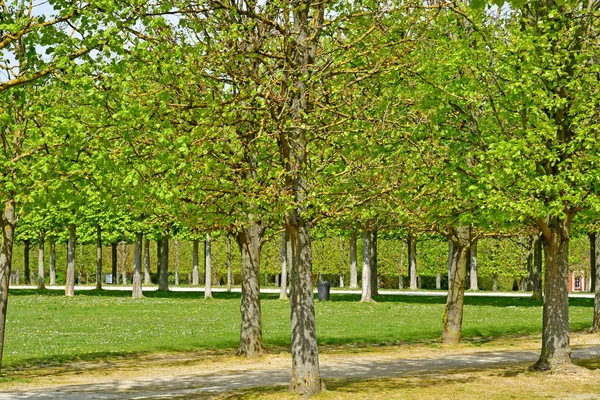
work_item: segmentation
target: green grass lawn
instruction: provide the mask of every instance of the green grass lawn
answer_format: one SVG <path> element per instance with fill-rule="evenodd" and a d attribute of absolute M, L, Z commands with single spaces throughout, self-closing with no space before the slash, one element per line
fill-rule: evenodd
<path fill-rule="evenodd" d="M 178 292 L 167 293 L 147 292 L 144 300 L 131 300 L 129 292 L 107 291 L 81 291 L 73 298 L 65 298 L 61 291 L 10 290 L 4 358 L 3 365 L 9 369 L 32 365 L 98 358 L 133 353 L 235 349 L 239 338 L 239 293 L 214 293 L 215 299 L 203 300 L 202 293 Z M 440 335 L 445 302 L 445 297 L 379 296 L 376 304 L 359 304 L 359 295 L 332 294 L 330 302 L 316 302 L 317 331 L 320 345 L 367 344 L 379 344 L 436 341 Z M 464 339 L 484 341 L 492 337 L 541 333 L 542 308 L 541 303 L 524 298 L 467 297 L 463 325 Z M 263 335 L 266 346 L 279 351 L 290 344 L 289 302 L 279 300 L 277 295 L 262 295 Z M 572 330 L 584 330 L 590 326 L 593 308 L 593 299 L 571 299 L 570 324 Z"/>

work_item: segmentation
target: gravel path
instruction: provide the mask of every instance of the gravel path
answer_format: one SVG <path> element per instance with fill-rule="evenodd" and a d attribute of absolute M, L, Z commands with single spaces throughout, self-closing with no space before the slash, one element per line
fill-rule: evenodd
<path fill-rule="evenodd" d="M 29 399 L 67 400 L 163 399 L 187 395 L 207 395 L 218 392 L 266 386 L 286 386 L 290 378 L 290 369 L 279 366 L 271 367 L 266 364 L 264 369 L 248 371 L 239 370 L 222 373 L 214 373 L 187 375 L 165 375 L 159 378 L 126 378 L 100 383 L 68 385 L 57 385 L 27 390 L 0 391 L 0 399 L 14 400 Z M 325 380 L 339 378 L 353 379 L 386 378 L 449 370 L 493 369 L 512 364 L 534 363 L 539 356 L 539 351 L 516 351 L 514 352 L 484 352 L 448 355 L 435 358 L 410 358 L 378 357 L 358 355 L 321 363 L 322 376 Z M 573 349 L 573 359 L 600 359 L 600 346 Z"/>

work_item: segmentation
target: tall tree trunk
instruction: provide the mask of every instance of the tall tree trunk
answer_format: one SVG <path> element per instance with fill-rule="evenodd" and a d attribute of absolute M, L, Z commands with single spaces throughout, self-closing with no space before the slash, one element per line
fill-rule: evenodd
<path fill-rule="evenodd" d="M 212 275 L 211 266 L 212 268 L 211 261 L 211 240 L 210 233 L 206 233 L 206 238 L 204 244 L 204 249 L 205 271 L 204 277 L 205 279 L 205 283 L 204 298 L 212 298 Z"/>
<path fill-rule="evenodd" d="M 75 251 L 76 229 L 75 225 L 71 224 L 69 227 L 68 254 L 68 261 L 66 277 L 65 290 L 65 296 L 71 297 L 74 296 L 75 274 Z"/>
<path fill-rule="evenodd" d="M 179 245 L 178 238 L 176 237 L 174 238 L 175 252 L 175 271 L 174 282 L 175 286 L 179 286 Z"/>
<path fill-rule="evenodd" d="M 227 291 L 231 293 L 231 288 L 233 281 L 232 276 L 231 261 L 231 242 L 230 237 L 231 236 L 227 235 L 226 240 L 226 255 L 227 261 L 226 259 L 227 265 Z"/>
<path fill-rule="evenodd" d="M 157 265 L 156 266 L 157 270 L 156 275 L 156 280 L 158 284 L 160 280 L 160 275 L 162 259 L 161 255 L 162 247 L 162 239 L 158 239 L 156 242 Z"/>
<path fill-rule="evenodd" d="M 102 289 L 102 247 L 101 226 L 97 224 L 97 232 L 96 255 L 96 289 Z"/>
<path fill-rule="evenodd" d="M 45 289 L 45 281 L 44 258 L 45 233 L 45 232 L 41 231 L 39 236 L 38 257 L 38 270 L 37 289 Z"/>
<path fill-rule="evenodd" d="M 448 246 L 448 287 L 450 287 L 450 282 L 452 278 L 452 268 L 454 260 L 453 261 L 454 253 L 454 246 L 453 242 L 449 239 Z"/>
<path fill-rule="evenodd" d="M 2 230 L 2 241 L 0 251 L 0 371 L 1 373 L 2 359 L 4 345 L 6 318 L 7 312 L 8 298 L 9 282 L 11 271 L 15 228 L 18 220 L 16 212 L 15 200 L 10 200 L 5 203 L 3 215 L 0 215 L 0 226 Z"/>
<path fill-rule="evenodd" d="M 528 275 L 527 282 L 527 286 L 526 291 L 533 291 L 533 265 L 534 249 L 533 242 L 534 244 L 533 236 L 529 235 L 527 238 L 527 247 L 528 249 L 526 258 Z"/>
<path fill-rule="evenodd" d="M 595 250 L 594 261 L 595 259 L 595 275 L 591 278 L 594 282 L 594 290 L 595 294 L 594 301 L 594 310 L 593 321 L 591 331 L 594 332 L 600 332 L 600 264 L 600 235 L 596 235 L 594 248 Z"/>
<path fill-rule="evenodd" d="M 237 241 L 240 249 L 242 261 L 242 275 L 241 316 L 240 345 L 237 355 L 243 355 L 247 357 L 255 357 L 263 353 L 262 327 L 261 322 L 260 288 L 260 254 L 263 241 L 264 227 L 259 223 L 250 218 L 249 228 L 240 230 L 237 235 Z"/>
<path fill-rule="evenodd" d="M 416 262 L 416 237 L 411 233 L 409 233 L 407 238 L 408 250 L 409 269 L 410 281 L 410 290 L 417 290 L 417 285 Z"/>
<path fill-rule="evenodd" d="M 192 277 L 192 285 L 197 286 L 199 283 L 199 243 L 198 239 L 193 239 L 192 247 L 193 247 L 192 251 L 193 253 L 192 262 L 193 260 Z"/>
<path fill-rule="evenodd" d="M 452 257 L 452 263 L 446 307 L 443 322 L 443 329 L 441 339 L 442 343 L 447 344 L 456 344 L 460 342 L 462 335 L 462 324 L 464 300 L 464 294 L 466 286 L 466 272 L 467 262 L 470 252 L 470 227 L 466 226 L 460 226 L 452 232 L 452 238 L 454 253 Z"/>
<path fill-rule="evenodd" d="M 593 293 L 595 292 L 596 282 L 595 283 L 596 269 L 596 250 L 597 232 L 589 232 L 588 235 L 590 247 L 590 274 L 592 278 L 590 288 L 589 286 L 589 291 Z"/>
<path fill-rule="evenodd" d="M 567 222 L 553 216 L 547 226 L 547 232 L 544 236 L 544 250 L 545 260 L 543 320 L 542 347 L 540 358 L 534 367 L 539 370 L 548 370 L 571 362 L 571 353 L 569 336 L 568 299 L 568 258 L 569 236 L 569 226 Z"/>
<path fill-rule="evenodd" d="M 474 291 L 478 291 L 478 276 L 477 253 L 477 241 L 475 241 L 471 244 L 470 253 L 470 290 Z"/>
<path fill-rule="evenodd" d="M 150 240 L 148 239 L 144 239 L 143 243 L 144 255 L 144 284 L 147 285 L 151 284 L 151 271 L 150 262 L 151 264 L 150 257 Z"/>
<path fill-rule="evenodd" d="M 371 296 L 373 297 L 378 295 L 379 280 L 378 279 L 378 251 L 377 247 L 378 237 L 378 232 L 376 228 L 371 231 L 371 245 L 370 249 L 371 253 L 370 258 L 371 266 L 370 270 L 371 274 Z"/>
<path fill-rule="evenodd" d="M 441 274 L 439 273 L 437 274 L 436 275 L 436 289 L 439 290 L 441 289 Z"/>
<path fill-rule="evenodd" d="M 350 289 L 354 289 L 358 287 L 357 266 L 357 237 L 356 233 L 352 233 L 350 236 Z"/>
<path fill-rule="evenodd" d="M 31 275 L 29 258 L 30 248 L 30 242 L 28 239 L 24 241 L 24 280 L 26 285 L 32 284 L 31 283 Z"/>
<path fill-rule="evenodd" d="M 117 242 L 113 242 L 112 244 L 111 242 L 111 268 L 112 280 L 112 284 L 118 284 L 118 258 L 117 247 L 118 243 Z"/>
<path fill-rule="evenodd" d="M 542 281 L 541 277 L 542 269 L 542 241 L 541 237 L 538 233 L 533 240 L 533 247 L 534 251 L 533 258 L 533 268 L 532 283 L 533 289 L 532 298 L 534 299 L 541 300 L 543 296 L 542 293 Z"/>
<path fill-rule="evenodd" d="M 161 247 L 160 254 L 159 281 L 158 291 L 168 291 L 168 278 L 169 244 L 169 234 L 166 230 L 161 233 L 160 249 Z"/>
<path fill-rule="evenodd" d="M 49 258 L 50 265 L 49 270 L 50 268 L 50 280 L 49 284 L 52 285 L 56 285 L 56 249 L 55 240 L 51 238 L 50 245 L 50 260 Z"/>
<path fill-rule="evenodd" d="M 288 299 L 287 292 L 287 268 L 288 260 L 291 255 L 287 251 L 287 243 L 288 245 L 287 234 L 285 230 L 282 234 L 281 247 L 281 261 L 282 265 L 281 268 L 280 291 L 280 299 Z"/>
<path fill-rule="evenodd" d="M 371 273 L 371 266 L 372 264 L 370 259 L 372 252 L 371 250 L 372 244 L 371 242 L 372 238 L 370 231 L 363 231 L 363 255 L 362 278 L 362 285 L 361 302 L 372 302 L 372 290 L 371 286 L 372 282 Z"/>
<path fill-rule="evenodd" d="M 123 285 L 127 285 L 127 259 L 128 247 L 126 241 L 121 241 L 121 276 L 122 280 L 121 280 Z"/>
<path fill-rule="evenodd" d="M 134 263 L 132 285 L 132 299 L 138 299 L 143 298 L 142 283 L 141 271 L 142 269 L 142 250 L 143 236 L 141 232 L 136 233 L 134 256 Z"/>

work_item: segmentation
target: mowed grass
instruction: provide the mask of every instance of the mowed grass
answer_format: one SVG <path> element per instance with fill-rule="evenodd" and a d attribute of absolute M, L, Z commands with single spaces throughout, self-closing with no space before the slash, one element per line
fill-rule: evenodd
<path fill-rule="evenodd" d="M 239 293 L 214 293 L 215 299 L 203 300 L 203 293 L 177 292 L 166 293 L 148 292 L 143 300 L 132 300 L 128 292 L 106 291 L 83 291 L 68 299 L 59 291 L 10 290 L 3 367 L 9 370 L 34 365 L 58 364 L 69 361 L 103 359 L 135 353 L 183 352 L 209 350 L 229 352 L 235 350 L 239 342 L 240 298 Z M 332 346 L 357 345 L 379 345 L 437 341 L 441 332 L 445 301 L 444 297 L 419 297 L 390 295 L 377 297 L 377 303 L 367 304 L 359 303 L 359 295 L 332 294 L 330 302 L 315 302 L 319 345 Z M 494 337 L 541 333 L 542 303 L 525 298 L 469 297 L 466 300 L 463 329 L 465 340 L 475 344 L 484 342 Z M 277 295 L 262 295 L 263 339 L 269 351 L 285 351 L 290 343 L 290 310 L 288 301 L 279 300 Z M 594 299 L 570 299 L 570 327 L 575 331 L 590 328 Z"/>

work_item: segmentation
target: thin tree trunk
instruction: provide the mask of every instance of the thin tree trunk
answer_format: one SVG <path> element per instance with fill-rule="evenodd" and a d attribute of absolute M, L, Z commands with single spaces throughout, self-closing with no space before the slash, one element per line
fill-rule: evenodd
<path fill-rule="evenodd" d="M 175 271 L 174 282 L 175 286 L 179 286 L 179 245 L 178 238 L 176 237 L 174 238 L 175 254 Z"/>
<path fill-rule="evenodd" d="M 157 270 L 156 275 L 156 280 L 158 284 L 160 280 L 162 257 L 161 258 L 162 245 L 162 239 L 158 239 L 156 242 L 157 265 L 156 266 Z"/>
<path fill-rule="evenodd" d="M 592 278 L 594 282 L 594 292 L 595 290 L 593 320 L 591 331 L 594 332 L 600 332 L 600 264 L 600 235 L 595 235 L 595 246 L 594 244 L 595 253 L 594 257 L 595 263 L 595 274 Z"/>
<path fill-rule="evenodd" d="M 126 242 L 122 240 L 121 245 L 121 273 L 122 283 L 123 285 L 127 285 L 127 259 L 128 247 Z"/>
<path fill-rule="evenodd" d="M 589 232 L 588 235 L 590 247 L 590 274 L 592 278 L 590 288 L 589 286 L 589 291 L 593 293 L 595 292 L 596 282 L 595 284 L 596 268 L 596 250 L 597 232 Z"/>
<path fill-rule="evenodd" d="M 4 345 L 6 318 L 7 312 L 8 298 L 9 282 L 11 271 L 13 252 L 14 234 L 18 219 L 14 200 L 10 200 L 5 203 L 4 213 L 0 217 L 0 226 L 2 230 L 2 239 L 0 251 L 0 371 L 1 373 L 2 359 Z"/>
<path fill-rule="evenodd" d="M 45 289 L 45 281 L 44 260 L 44 256 L 45 234 L 42 230 L 39 237 L 38 256 L 38 270 L 37 289 Z"/>
<path fill-rule="evenodd" d="M 136 233 L 134 256 L 134 263 L 132 285 L 132 299 L 138 299 L 143 298 L 142 283 L 141 271 L 142 269 L 142 250 L 143 236 L 141 232 Z"/>
<path fill-rule="evenodd" d="M 231 293 L 231 287 L 233 283 L 232 273 L 231 266 L 231 242 L 230 237 L 228 234 L 226 238 L 226 242 L 227 272 L 227 291 Z"/>
<path fill-rule="evenodd" d="M 534 299 L 541 300 L 543 296 L 542 291 L 542 282 L 541 278 L 542 268 L 542 240 L 540 234 L 535 235 L 533 243 L 534 252 L 533 259 L 533 272 L 532 279 L 533 290 L 532 297 Z"/>
<path fill-rule="evenodd" d="M 287 292 L 287 268 L 288 260 L 291 255 L 287 251 L 287 242 L 288 244 L 287 235 L 287 231 L 283 231 L 281 239 L 281 268 L 280 291 L 280 299 L 288 299 Z"/>
<path fill-rule="evenodd" d="M 49 270 L 50 275 L 49 280 L 50 278 L 49 284 L 52 285 L 56 285 L 56 253 L 55 240 L 51 238 L 50 245 L 50 251 L 49 264 L 50 262 Z"/>
<path fill-rule="evenodd" d="M 24 280 L 26 285 L 32 284 L 31 283 L 31 275 L 29 259 L 30 245 L 30 244 L 29 240 L 25 240 L 24 243 Z"/>
<path fill-rule="evenodd" d="M 448 287 L 450 287 L 450 282 L 452 278 L 452 269 L 454 253 L 454 246 L 453 242 L 449 239 L 448 246 Z"/>
<path fill-rule="evenodd" d="M 199 285 L 199 243 L 198 239 L 193 239 L 192 248 L 193 246 L 192 252 L 193 250 L 193 258 L 192 281 L 192 285 L 196 286 Z"/>
<path fill-rule="evenodd" d="M 161 247 L 160 254 L 159 281 L 158 291 L 168 291 L 168 274 L 169 240 L 169 234 L 166 230 L 161 233 L 160 249 Z"/>
<path fill-rule="evenodd" d="M 97 224 L 97 232 L 96 255 L 96 289 L 102 289 L 102 247 L 101 226 Z"/>
<path fill-rule="evenodd" d="M 568 263 L 569 227 L 566 221 L 553 217 L 548 225 L 548 233 L 544 237 L 544 250 L 545 260 L 543 320 L 542 345 L 541 355 L 534 368 L 540 370 L 554 369 L 562 364 L 571 364 L 571 353 L 569 335 L 568 300 Z"/>
<path fill-rule="evenodd" d="M 451 276 L 449 284 L 446 307 L 443 322 L 443 329 L 441 339 L 442 343 L 447 344 L 456 344 L 460 342 L 462 335 L 462 326 L 464 299 L 464 294 L 466 286 L 466 271 L 467 261 L 470 251 L 470 227 L 464 226 L 460 226 L 453 232 L 452 237 L 454 253 L 452 257 Z"/>
<path fill-rule="evenodd" d="M 211 240 L 210 233 L 207 233 L 204 245 L 205 255 L 204 253 L 205 265 L 205 275 L 204 273 L 205 283 L 204 298 L 212 298 L 212 286 L 211 255 Z"/>
<path fill-rule="evenodd" d="M 495 292 L 498 290 L 498 274 L 496 273 L 495 272 L 492 276 L 492 291 Z"/>
<path fill-rule="evenodd" d="M 378 279 L 378 252 L 377 248 L 378 236 L 378 232 L 376 228 L 371 231 L 371 248 L 370 246 L 371 253 L 370 257 L 371 267 L 370 271 L 371 273 L 371 296 L 373 297 L 378 295 L 379 280 Z"/>
<path fill-rule="evenodd" d="M 439 290 L 441 289 L 441 275 L 439 272 L 436 276 L 436 289 Z"/>
<path fill-rule="evenodd" d="M 408 245 L 408 256 L 409 264 L 410 286 L 410 290 L 416 290 L 417 288 L 416 260 L 416 240 L 415 236 L 410 232 L 407 239 Z"/>
<path fill-rule="evenodd" d="M 113 242 L 112 244 L 111 242 L 111 264 L 112 284 L 115 284 L 114 285 L 118 284 L 118 272 L 117 268 L 118 264 L 117 251 L 117 242 Z"/>
<path fill-rule="evenodd" d="M 148 239 L 144 239 L 143 243 L 144 255 L 144 284 L 147 285 L 151 284 L 151 271 L 150 262 L 151 264 L 150 257 L 150 240 Z"/>
<path fill-rule="evenodd" d="M 240 345 L 238 351 L 238 355 L 242 355 L 248 357 L 255 357 L 260 355 L 263 351 L 260 296 L 260 254 L 263 241 L 264 228 L 259 222 L 255 222 L 250 218 L 249 228 L 240 230 L 237 235 L 237 241 L 240 249 L 242 261 L 242 275 L 241 316 Z"/>
<path fill-rule="evenodd" d="M 470 290 L 474 291 L 478 291 L 478 276 L 477 253 L 477 241 L 474 241 L 471 246 L 470 251 Z"/>
<path fill-rule="evenodd" d="M 357 264 L 357 237 L 356 233 L 352 233 L 350 236 L 350 289 L 358 288 Z"/>
<path fill-rule="evenodd" d="M 363 255 L 362 278 L 362 285 L 361 302 L 373 302 L 371 285 L 372 283 L 371 274 L 371 266 L 372 264 L 370 260 L 372 243 L 371 244 L 372 236 L 370 231 L 363 231 Z"/>
<path fill-rule="evenodd" d="M 76 229 L 75 225 L 71 224 L 69 227 L 68 254 L 68 261 L 66 277 L 65 290 L 65 296 L 71 297 L 74 296 L 75 274 L 75 251 Z"/>
<path fill-rule="evenodd" d="M 528 272 L 527 287 L 526 291 L 532 291 L 533 289 L 533 258 L 534 248 L 533 244 L 534 242 L 533 237 L 534 236 L 530 235 L 527 238 L 527 245 L 528 249 L 527 254 L 527 268 Z"/>

